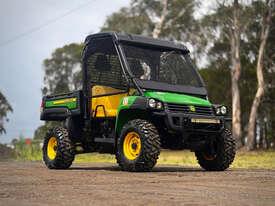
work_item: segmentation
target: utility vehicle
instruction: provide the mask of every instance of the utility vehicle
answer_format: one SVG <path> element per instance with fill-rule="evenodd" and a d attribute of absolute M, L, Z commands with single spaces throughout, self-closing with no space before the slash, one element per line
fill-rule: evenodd
<path fill-rule="evenodd" d="M 221 171 L 227 169 L 233 161 L 235 154 L 235 141 L 230 132 L 226 127 L 226 122 L 230 122 L 227 107 L 223 105 L 215 105 L 210 103 L 203 81 L 191 61 L 188 50 L 184 45 L 162 40 L 149 38 L 137 35 L 123 34 L 112 32 L 92 34 L 86 38 L 82 57 L 83 90 L 62 94 L 44 96 L 41 105 L 41 120 L 50 121 L 60 121 L 64 123 L 62 127 L 56 127 L 49 130 L 44 139 L 43 152 L 43 159 L 47 167 L 51 169 L 64 169 L 70 167 L 76 154 L 94 152 L 115 154 L 119 166 L 126 171 L 150 171 L 156 163 L 161 149 L 189 149 L 194 152 L 201 167 L 207 170 Z"/>

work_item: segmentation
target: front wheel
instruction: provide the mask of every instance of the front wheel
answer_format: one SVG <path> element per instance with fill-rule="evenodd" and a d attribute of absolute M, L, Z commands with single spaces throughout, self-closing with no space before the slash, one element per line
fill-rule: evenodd
<path fill-rule="evenodd" d="M 160 138 L 157 130 L 155 126 L 151 123 L 145 120 L 140 119 L 136 119 L 128 122 L 123 128 L 117 142 L 117 149 L 116 156 L 117 162 L 121 168 L 125 171 L 137 172 L 148 171 L 152 170 L 157 161 L 158 157 L 160 153 Z"/>
<path fill-rule="evenodd" d="M 230 131 L 226 128 L 214 141 L 212 145 L 213 148 L 205 147 L 207 148 L 202 151 L 196 151 L 195 154 L 199 163 L 201 167 L 208 171 L 223 171 L 227 169 L 233 161 L 235 156 L 236 150 L 236 145 L 235 140 L 232 136 Z"/>
<path fill-rule="evenodd" d="M 43 160 L 46 165 L 49 169 L 65 169 L 70 167 L 74 159 L 75 155 L 75 150 L 73 142 L 70 140 L 69 135 L 67 129 L 66 129 L 62 127 L 56 127 L 54 128 L 49 130 L 45 137 L 42 150 L 43 150 Z"/>

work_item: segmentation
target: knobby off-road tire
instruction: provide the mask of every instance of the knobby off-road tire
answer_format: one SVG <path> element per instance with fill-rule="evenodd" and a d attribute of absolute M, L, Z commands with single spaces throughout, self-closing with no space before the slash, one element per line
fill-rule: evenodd
<path fill-rule="evenodd" d="M 44 137 L 43 150 L 43 160 L 46 165 L 49 169 L 66 169 L 70 167 L 74 159 L 75 155 L 75 148 L 73 142 L 70 140 L 69 135 L 67 129 L 66 129 L 62 127 L 56 127 L 52 129 L 50 129 L 47 133 L 45 139 Z M 49 149 L 48 147 L 51 141 L 55 141 L 54 152 L 52 151 L 49 155 Z"/>
<path fill-rule="evenodd" d="M 121 169 L 125 171 L 138 172 L 151 171 L 155 165 L 157 161 L 158 157 L 160 153 L 160 138 L 157 130 L 155 126 L 151 123 L 145 120 L 140 119 L 136 119 L 128 122 L 124 126 L 118 139 L 117 144 L 117 149 L 116 156 L 117 162 Z M 136 157 L 132 159 L 127 158 L 124 150 L 125 138 L 130 134 L 134 134 L 139 137 L 140 149 Z"/>
<path fill-rule="evenodd" d="M 220 136 L 216 140 L 216 154 L 213 156 L 206 155 L 207 152 L 201 151 L 196 151 L 195 154 L 199 163 L 201 167 L 208 171 L 223 171 L 227 169 L 233 161 L 235 156 L 236 150 L 236 145 L 235 140 L 232 136 L 231 132 L 227 129 L 225 129 Z"/>

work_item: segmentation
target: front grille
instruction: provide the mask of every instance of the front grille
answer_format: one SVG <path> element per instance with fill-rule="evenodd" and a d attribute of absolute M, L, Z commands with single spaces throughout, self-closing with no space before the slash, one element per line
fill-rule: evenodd
<path fill-rule="evenodd" d="M 213 115 L 213 111 L 212 107 L 204 106 L 193 106 L 177 104 L 171 103 L 167 103 L 166 106 L 168 111 L 173 112 L 179 112 L 191 114 L 196 114 L 209 115 Z"/>

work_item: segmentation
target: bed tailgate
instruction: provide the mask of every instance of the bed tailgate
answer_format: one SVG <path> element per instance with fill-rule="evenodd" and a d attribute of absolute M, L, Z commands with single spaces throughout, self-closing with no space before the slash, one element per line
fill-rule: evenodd
<path fill-rule="evenodd" d="M 67 117 L 72 116 L 80 115 L 82 112 L 82 108 L 81 104 L 82 100 L 82 91 L 75 91 L 70 93 L 55 95 L 48 95 L 43 97 L 41 107 L 40 120 L 55 121 L 61 121 L 66 119 Z"/>

